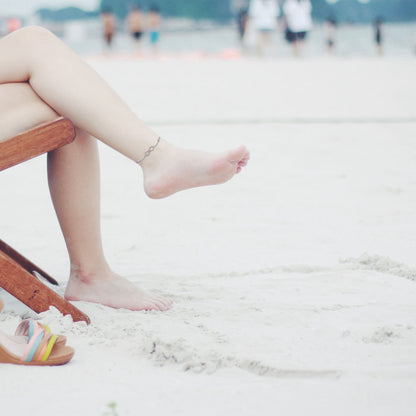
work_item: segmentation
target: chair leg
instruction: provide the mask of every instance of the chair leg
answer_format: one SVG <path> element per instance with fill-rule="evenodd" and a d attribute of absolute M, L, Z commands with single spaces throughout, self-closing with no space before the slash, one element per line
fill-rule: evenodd
<path fill-rule="evenodd" d="M 90 323 L 89 317 L 77 308 L 44 284 L 26 269 L 24 265 L 19 264 L 19 262 L 0 249 L 0 286 L 37 313 L 49 310 L 49 306 L 54 306 L 64 315 L 70 314 L 74 321 L 83 321 Z"/>
<path fill-rule="evenodd" d="M 57 281 L 44 271 L 10 246 L 7 243 L 0 239 L 0 250 L 16 262 L 18 263 L 26 270 L 33 275 L 35 271 L 44 278 L 50 283 L 54 285 L 58 285 Z"/>
<path fill-rule="evenodd" d="M 74 321 L 81 321 L 90 322 L 89 317 L 40 281 L 35 274 L 39 274 L 51 283 L 56 285 L 57 283 L 54 279 L 0 239 L 0 286 L 37 313 L 48 310 L 49 306 L 55 306 L 61 313 L 72 315 Z M 70 120 L 61 117 L 52 122 L 46 123 L 0 142 L 0 171 L 27 160 L 60 147 L 73 141 L 75 137 L 75 130 Z"/>

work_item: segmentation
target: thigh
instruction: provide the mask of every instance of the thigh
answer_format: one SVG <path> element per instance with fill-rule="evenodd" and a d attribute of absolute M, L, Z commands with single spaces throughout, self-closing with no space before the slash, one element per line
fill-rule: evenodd
<path fill-rule="evenodd" d="M 15 82 L 19 82 L 28 81 L 30 73 L 29 68 L 30 54 L 28 48 L 35 35 L 33 32 L 33 37 L 32 36 L 30 29 L 25 28 L 16 31 L 0 39 L 0 55 L 2 64 L 0 67 L 0 83 Z"/>
<path fill-rule="evenodd" d="M 29 84 L 25 82 L 13 83 L 0 84 L 0 140 L 10 137 L 32 127 L 44 122 L 52 120 L 60 116 L 40 98 L 33 90 Z"/>
<path fill-rule="evenodd" d="M 0 70 L 0 84 L 12 82 L 23 82 L 29 80 L 32 72 L 38 62 L 46 59 L 53 59 L 55 51 L 59 48 L 61 42 L 57 42 L 57 38 L 49 31 L 42 27 L 30 26 L 13 32 L 0 39 L 0 57 L 1 61 Z"/>

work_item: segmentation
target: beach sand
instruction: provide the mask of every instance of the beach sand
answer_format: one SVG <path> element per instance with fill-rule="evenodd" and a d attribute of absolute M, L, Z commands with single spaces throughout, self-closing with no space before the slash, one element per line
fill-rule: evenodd
<path fill-rule="evenodd" d="M 249 166 L 232 181 L 224 185 L 179 193 L 165 200 L 149 200 L 141 190 L 141 175 L 136 165 L 101 144 L 103 240 L 108 258 L 114 269 L 145 288 L 173 298 L 174 306 L 169 312 L 130 312 L 77 301 L 76 305 L 91 316 L 92 324 L 74 323 L 54 310 L 41 314 L 42 322 L 49 324 L 54 332 L 64 333 L 77 353 L 68 366 L 33 369 L 5 364 L 0 367 L 1 414 L 8 415 L 106 415 L 334 415 L 414 415 L 416 411 L 416 221 L 416 61 L 412 59 L 385 59 L 231 60 L 207 59 L 135 60 L 107 58 L 89 60 L 144 120 L 165 138 L 179 145 L 214 151 L 244 143 L 252 150 Z M 0 174 L 2 194 L 0 236 L 61 281 L 60 293 L 64 292 L 68 271 L 66 250 L 48 194 L 44 156 Z M 27 311 L 2 292 L 7 307 L 0 315 L 0 329 L 11 334 Z"/>

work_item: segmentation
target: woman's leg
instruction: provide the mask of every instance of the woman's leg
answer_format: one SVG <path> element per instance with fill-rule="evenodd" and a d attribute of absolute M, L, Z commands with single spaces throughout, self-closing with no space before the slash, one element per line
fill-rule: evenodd
<path fill-rule="evenodd" d="M 100 192 L 99 163 L 97 141 L 84 131 L 77 129 L 77 138 L 73 143 L 58 149 L 48 154 L 48 174 L 50 191 L 54 205 L 63 233 L 68 250 L 71 268 L 69 281 L 66 289 L 65 296 L 68 300 L 81 300 L 98 303 L 117 308 L 124 308 L 134 310 L 150 309 L 165 310 L 170 307 L 171 302 L 161 297 L 144 292 L 128 281 L 112 272 L 105 259 L 102 246 L 100 218 Z"/>
<path fill-rule="evenodd" d="M 73 143 L 48 153 L 48 176 L 51 195 L 69 253 L 71 268 L 69 281 L 65 295 L 68 300 L 84 300 L 118 308 L 125 308 L 134 310 L 149 309 L 164 310 L 170 307 L 171 301 L 144 292 L 131 283 L 112 272 L 105 259 L 101 242 L 100 221 L 100 207 L 99 160 L 96 140 L 78 128 L 77 135 Z M 46 103 L 39 98 L 28 83 L 15 83 L 11 84 L 0 84 L 0 140 L 15 135 L 23 130 L 54 119 L 59 116 Z"/>
<path fill-rule="evenodd" d="M 45 104 L 33 90 L 27 82 L 18 82 L 16 83 L 0 84 L 0 141 L 13 136 L 42 123 L 56 119 L 59 115 L 51 108 Z"/>
<path fill-rule="evenodd" d="M 133 160 L 140 160 L 149 148 L 156 143 L 158 135 L 146 126 L 126 105 L 98 74 L 56 37 L 46 30 L 38 27 L 30 27 L 15 32 L 0 40 L 0 55 L 4 64 L 0 66 L 0 83 L 28 81 L 36 93 L 52 108 L 58 113 L 71 119 L 75 125 Z M 141 163 L 144 175 L 144 187 L 147 194 L 154 198 L 162 198 L 181 190 L 197 186 L 210 185 L 225 182 L 241 170 L 248 160 L 248 152 L 243 146 L 233 150 L 216 155 L 180 149 L 162 140 L 153 153 Z"/>

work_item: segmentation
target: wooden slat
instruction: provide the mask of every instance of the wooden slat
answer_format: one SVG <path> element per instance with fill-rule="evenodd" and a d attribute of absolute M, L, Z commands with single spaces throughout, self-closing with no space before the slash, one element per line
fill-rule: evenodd
<path fill-rule="evenodd" d="M 42 154 L 56 149 L 73 141 L 75 137 L 75 130 L 73 125 L 70 120 L 62 117 L 54 121 L 46 123 L 24 132 L 18 135 L 0 142 L 0 171 L 33 158 Z"/>
<path fill-rule="evenodd" d="M 49 306 L 53 306 L 59 310 L 63 315 L 71 315 L 74 321 L 83 321 L 90 323 L 89 317 L 77 308 L 44 284 L 4 253 L 0 251 L 0 286 L 33 310 L 38 313 L 49 310 Z"/>
<path fill-rule="evenodd" d="M 58 282 L 43 270 L 29 260 L 20 253 L 7 244 L 7 243 L 0 239 L 0 250 L 7 255 L 12 259 L 19 264 L 26 270 L 30 273 L 36 272 L 43 276 L 49 283 L 54 285 L 58 285 Z"/>

